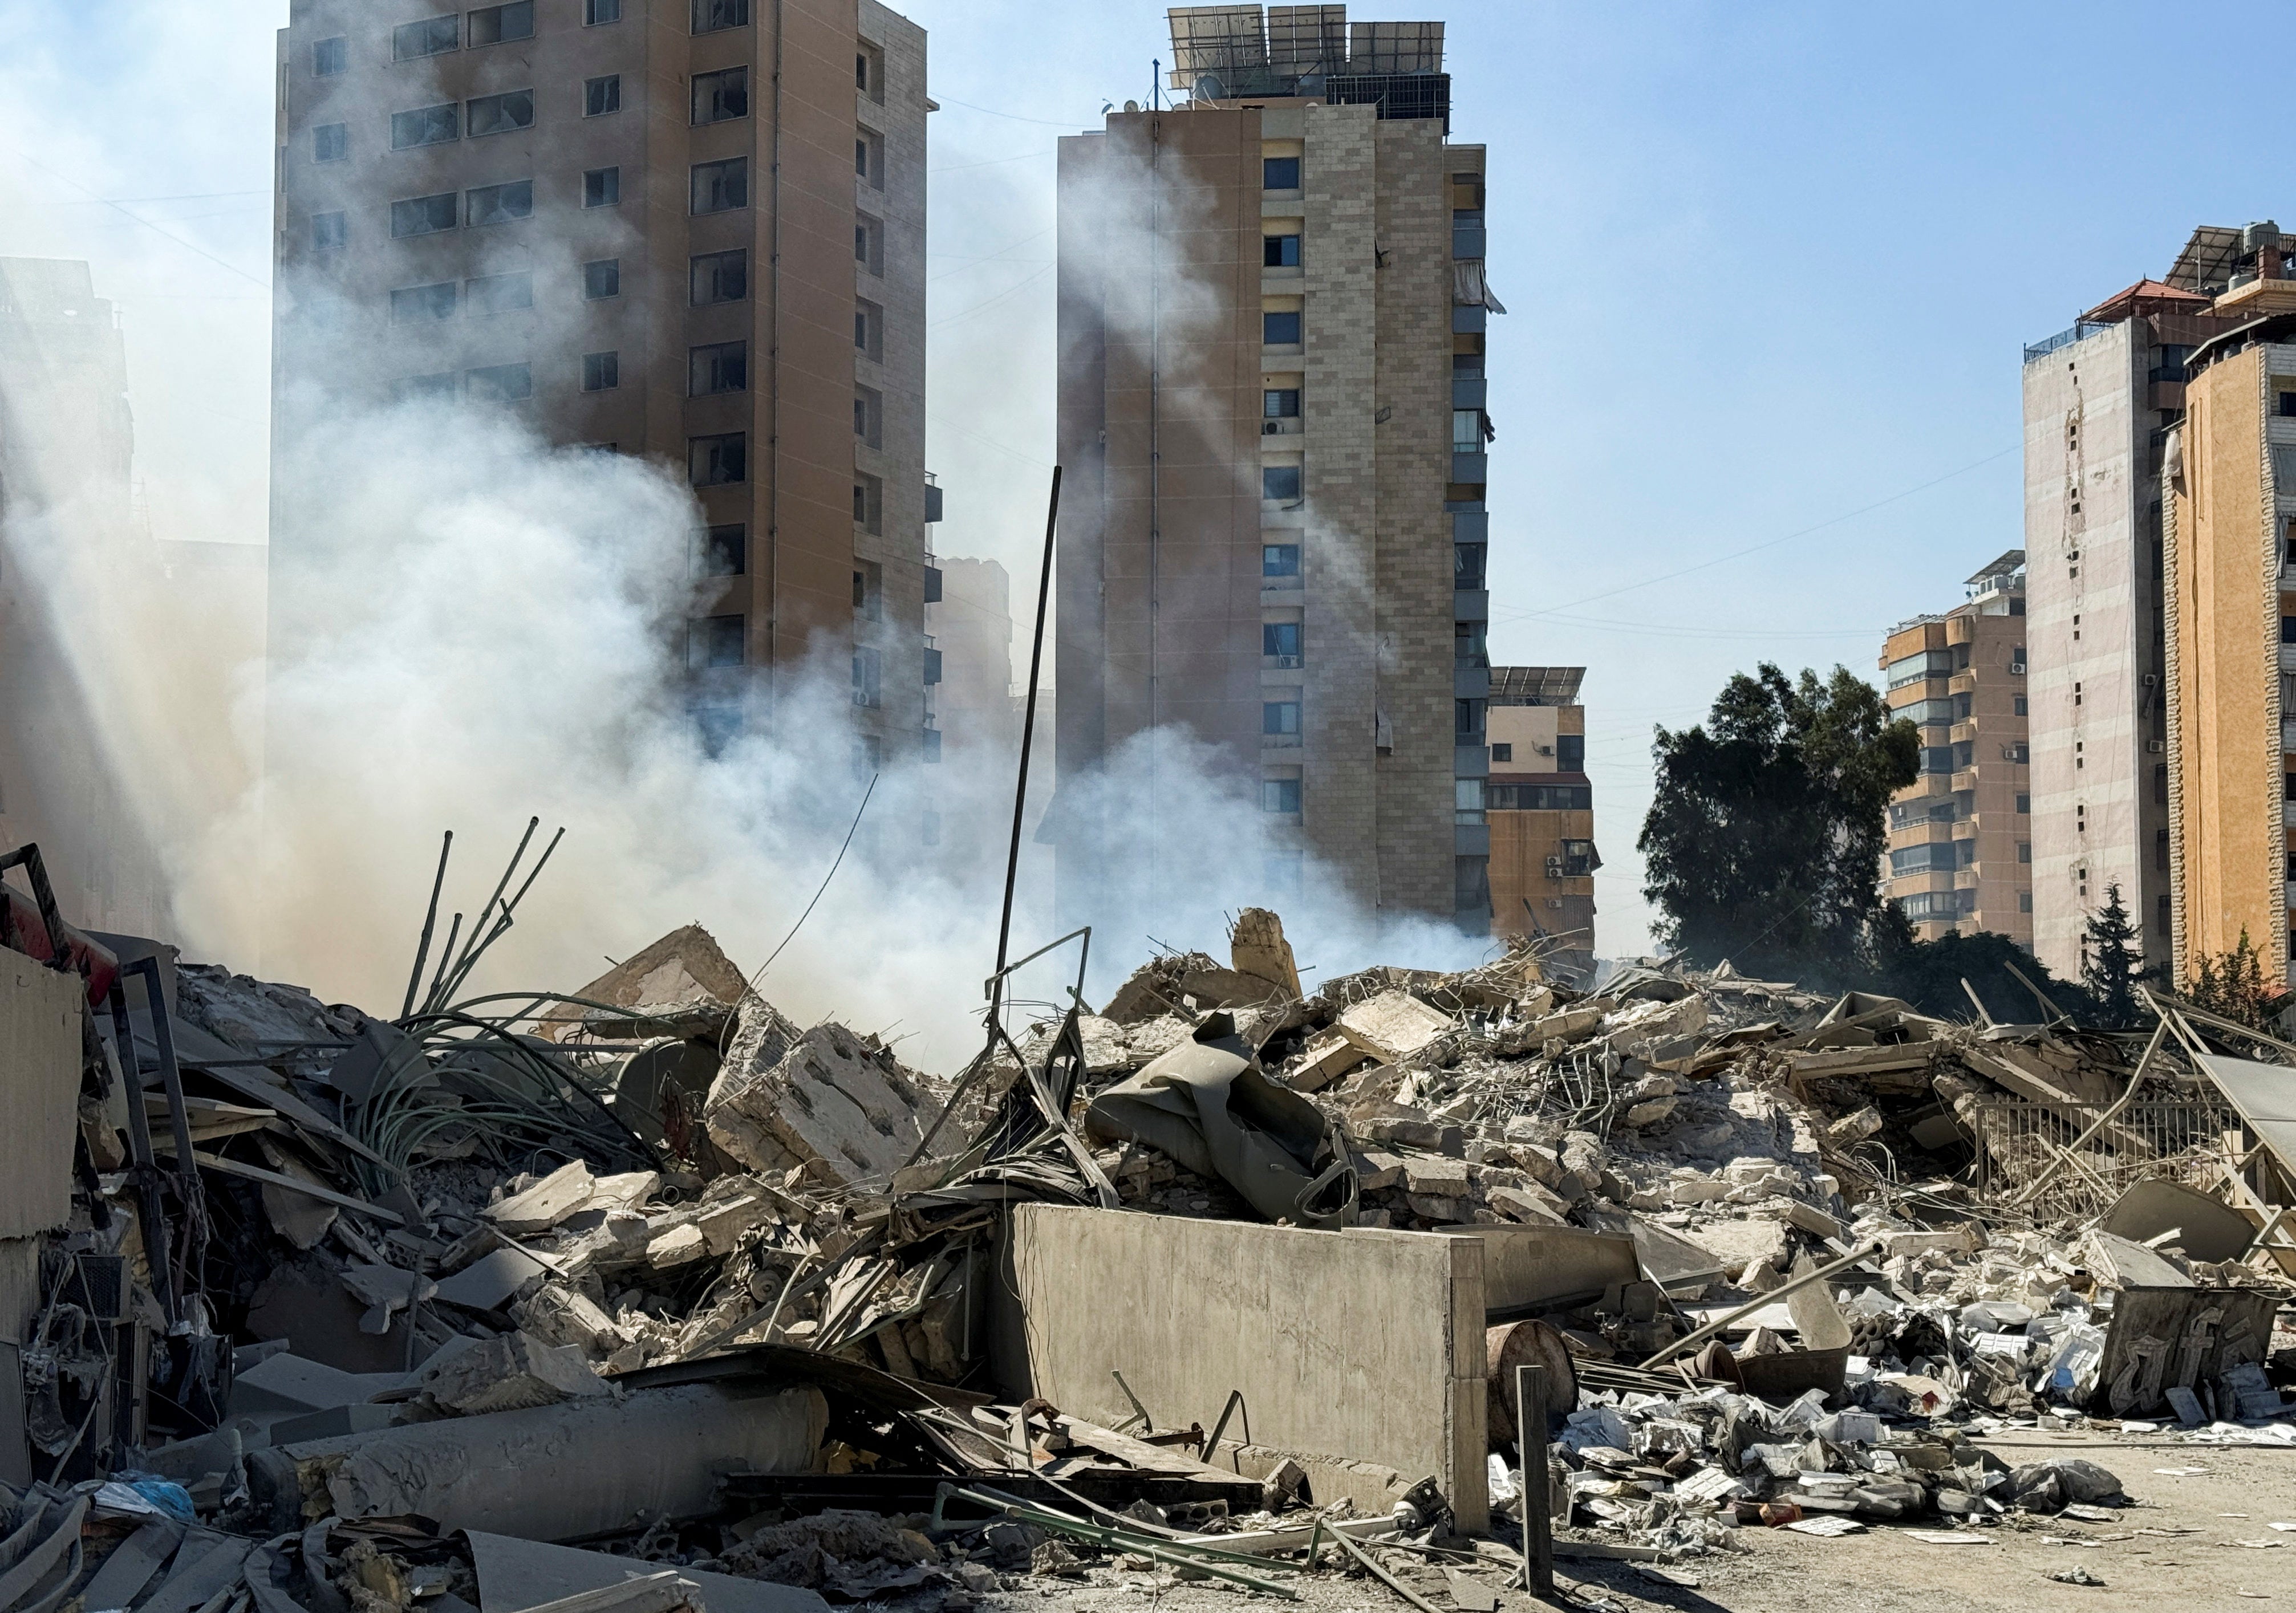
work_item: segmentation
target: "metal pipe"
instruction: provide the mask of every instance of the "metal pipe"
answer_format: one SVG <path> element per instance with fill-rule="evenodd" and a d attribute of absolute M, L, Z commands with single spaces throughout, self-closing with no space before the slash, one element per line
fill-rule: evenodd
<path fill-rule="evenodd" d="M 400 1019 L 404 1019 L 413 1013 L 423 967 L 427 961 L 454 833 L 448 829 L 444 834 L 441 852 L 414 964 L 407 987 Z"/>
<path fill-rule="evenodd" d="M 1553 1545 L 1548 1452 L 1548 1371 L 1543 1365 L 1527 1364 L 1517 1367 L 1517 1445 L 1521 1470 L 1518 1501 L 1523 1540 L 1522 1588 L 1544 1598 L 1554 1595 Z"/>
<path fill-rule="evenodd" d="M 1023 827 L 1023 818 L 1038 693 L 1063 469 L 1057 464 L 1053 469 L 1020 755 L 1007 869 L 997 948 L 996 983 L 988 1011 L 992 1019 L 1001 1006 Z"/>
<path fill-rule="evenodd" d="M 2155 1057 L 2169 1030 L 2169 1016 L 2162 1013 L 2133 1072 L 2127 1090 L 2072 1143 L 2061 1151 L 2057 1159 L 2027 1187 L 2010 1199 L 2005 1208 L 2017 1208 L 2030 1201 L 2073 1162 L 2073 1156 L 2129 1106 L 2139 1091 L 2150 1061 Z"/>
<path fill-rule="evenodd" d="M 1880 1246 L 1878 1241 L 1868 1241 L 1841 1258 L 1824 1266 L 1792 1277 L 1778 1288 L 1762 1295 L 1667 1346 L 1639 1364 L 1637 1371 L 1651 1371 L 1726 1331 L 1733 1323 L 1813 1283 L 1830 1277 L 1870 1257 Z"/>

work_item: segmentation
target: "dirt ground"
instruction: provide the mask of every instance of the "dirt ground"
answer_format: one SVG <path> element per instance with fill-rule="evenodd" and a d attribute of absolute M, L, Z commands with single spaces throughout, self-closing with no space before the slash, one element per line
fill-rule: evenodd
<path fill-rule="evenodd" d="M 2092 1434 L 2061 1437 L 2021 1434 L 1985 1441 L 2014 1466 L 2059 1454 L 2094 1460 L 2115 1474 L 2136 1502 L 2109 1525 L 2027 1518 L 1986 1531 L 1987 1544 L 1939 1545 L 1913 1539 L 1903 1527 L 1874 1526 L 1865 1534 L 1829 1539 L 1754 1527 L 1741 1532 L 1751 1550 L 1684 1560 L 1673 1571 L 1699 1581 L 1694 1587 L 1663 1584 L 1623 1563 L 1557 1560 L 1559 1583 L 1586 1589 L 1561 1604 L 1742 1613 L 1939 1613 L 2013 1608 L 2038 1613 L 2159 1603 L 2178 1613 L 2251 1607 L 2261 1599 L 2296 1604 L 2296 1532 L 2271 1529 L 2272 1522 L 2296 1523 L 2296 1450 L 2121 1441 Z M 1098 1570 L 1090 1583 L 1067 1584 L 1033 1577 L 1020 1590 L 977 1601 L 982 1613 L 1236 1613 L 1249 1593 L 1240 1588 Z M 1303 1607 L 1323 1610 L 1402 1609 L 1407 1605 L 1378 1582 L 1327 1572 L 1300 1582 Z M 1455 1606 L 1441 1572 L 1422 1568 L 1405 1578 L 1437 1609 Z M 1540 1606 L 1488 1568 L 1474 1572 L 1512 1613 Z M 2104 1584 L 2100 1587 L 2052 1582 L 2047 1575 L 2077 1568 Z M 2196 1476 L 2163 1476 L 2165 1468 L 2202 1468 Z"/>

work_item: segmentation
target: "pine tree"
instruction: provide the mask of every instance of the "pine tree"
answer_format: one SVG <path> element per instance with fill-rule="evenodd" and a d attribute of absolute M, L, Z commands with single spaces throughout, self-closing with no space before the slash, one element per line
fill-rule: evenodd
<path fill-rule="evenodd" d="M 2234 950 L 2212 958 L 2203 954 L 2197 960 L 2188 996 L 2194 1006 L 2259 1030 L 2268 1028 L 2287 1000 L 2287 987 L 2276 984 L 2267 985 L 2260 958 L 2243 927 Z"/>
<path fill-rule="evenodd" d="M 2144 978 L 2140 949 L 2132 944 L 2140 932 L 2130 919 L 2117 882 L 2108 886 L 2106 903 L 2089 915 L 2084 934 L 2081 984 L 2094 1002 L 2097 1023 L 2110 1028 L 2124 1028 L 2136 1024 L 2140 1011 L 2134 987 Z"/>

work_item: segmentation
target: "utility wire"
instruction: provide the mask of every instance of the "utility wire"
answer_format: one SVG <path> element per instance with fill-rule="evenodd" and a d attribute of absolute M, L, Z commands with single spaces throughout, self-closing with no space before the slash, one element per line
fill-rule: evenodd
<path fill-rule="evenodd" d="M 269 291 L 270 282 L 251 274 L 187 240 L 130 211 L 119 201 L 99 196 L 95 192 L 17 151 L 11 150 L 11 154 L 25 164 L 106 207 L 234 274 Z"/>
<path fill-rule="evenodd" d="M 824 895 L 849 847 L 880 776 L 873 773 L 839 851 L 814 896 L 783 939 L 748 983 L 750 991 L 754 992 L 757 985 L 796 934 Z"/>

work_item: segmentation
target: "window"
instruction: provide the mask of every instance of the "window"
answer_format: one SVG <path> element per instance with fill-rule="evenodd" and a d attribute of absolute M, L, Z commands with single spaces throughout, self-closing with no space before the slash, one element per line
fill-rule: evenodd
<path fill-rule="evenodd" d="M 874 708 L 881 704 L 882 658 L 880 651 L 873 647 L 859 646 L 853 651 L 851 667 L 851 697 L 854 706 Z M 870 756 L 864 758 L 857 758 L 861 766 L 874 769 L 876 757 Z"/>
<path fill-rule="evenodd" d="M 597 26 L 619 22 L 622 18 L 622 0 L 585 0 L 584 26 Z"/>
<path fill-rule="evenodd" d="M 2278 405 L 2277 413 L 2284 417 L 2296 417 L 2296 392 L 2283 391 L 2278 394 Z"/>
<path fill-rule="evenodd" d="M 458 196 L 452 192 L 393 201 L 392 207 L 392 235 L 396 238 L 454 229 L 457 219 Z"/>
<path fill-rule="evenodd" d="M 1262 500 L 1287 503 L 1297 503 L 1303 497 L 1303 466 L 1296 464 L 1264 465 L 1262 471 Z"/>
<path fill-rule="evenodd" d="M 875 132 L 864 129 L 857 133 L 855 143 L 856 176 L 874 188 L 882 189 L 884 182 L 884 169 L 882 136 Z"/>
<path fill-rule="evenodd" d="M 1298 736 L 1300 733 L 1300 702 L 1295 700 L 1263 702 L 1263 736 Z"/>
<path fill-rule="evenodd" d="M 691 301 L 695 306 L 708 306 L 745 299 L 747 293 L 747 249 L 742 249 L 695 256 L 690 261 Z"/>
<path fill-rule="evenodd" d="M 2020 765 L 2030 764 L 2030 744 L 2020 742 L 2012 747 L 2004 748 L 2014 752 L 2005 758 Z M 2077 742 L 2077 751 L 2080 748 Z"/>
<path fill-rule="evenodd" d="M 485 315 L 531 309 L 533 303 L 531 272 L 516 272 L 468 279 L 464 286 L 464 299 L 468 312 L 473 315 Z"/>
<path fill-rule="evenodd" d="M 2156 805 L 2169 805 L 2169 787 L 2168 768 L 2166 764 L 2156 764 L 2153 770 L 2153 798 Z"/>
<path fill-rule="evenodd" d="M 391 119 L 392 150 L 404 150 L 458 140 L 459 113 L 457 106 L 451 102 L 393 113 Z"/>
<path fill-rule="evenodd" d="M 697 671 L 742 666 L 745 659 L 746 619 L 742 615 L 732 614 L 704 618 L 693 626 L 692 645 L 693 664 Z"/>
<path fill-rule="evenodd" d="M 459 46 L 459 17 L 450 13 L 398 26 L 393 32 L 394 60 L 404 61 L 454 51 Z"/>
<path fill-rule="evenodd" d="M 736 158 L 694 165 L 691 171 L 691 211 L 698 215 L 746 208 L 749 202 L 748 164 L 746 158 Z"/>
<path fill-rule="evenodd" d="M 869 534 L 881 534 L 882 529 L 882 484 L 879 478 L 865 472 L 857 473 L 853 489 L 853 510 L 855 523 Z"/>
<path fill-rule="evenodd" d="M 468 44 L 473 47 L 534 37 L 535 29 L 534 0 L 513 0 L 510 3 L 473 10 L 468 15 Z"/>
<path fill-rule="evenodd" d="M 747 480 L 746 436 L 741 432 L 693 438 L 689 444 L 690 477 L 693 486 L 704 487 L 740 483 Z"/>
<path fill-rule="evenodd" d="M 1485 586 L 1488 544 L 1480 543 L 1455 544 L 1455 567 L 1454 584 L 1456 590 L 1480 590 Z"/>
<path fill-rule="evenodd" d="M 2022 675 L 2026 672 L 2028 664 L 2027 648 L 2023 646 L 2017 646 L 2013 649 L 2008 669 L 2013 675 Z"/>
<path fill-rule="evenodd" d="M 1487 808 L 1486 783 L 1480 778 L 1455 778 L 1455 823 L 1476 826 L 1484 823 L 1483 815 Z"/>
<path fill-rule="evenodd" d="M 2033 894 L 2030 891 L 2019 892 L 2019 911 L 2029 913 L 2033 911 Z M 2165 907 L 2169 898 L 2164 897 L 2160 899 Z"/>
<path fill-rule="evenodd" d="M 1565 839 L 1560 842 L 1562 877 L 1588 877 L 1602 865 L 1593 841 L 1582 839 Z"/>
<path fill-rule="evenodd" d="M 1513 760 L 1512 744 L 1507 742 L 1496 742 L 1490 745 L 1490 760 L 1495 763 L 1505 762 L 1510 763 Z"/>
<path fill-rule="evenodd" d="M 1480 744 L 1484 731 L 1486 701 L 1480 699 L 1456 699 L 1454 702 L 1455 713 L 1455 741 L 1460 745 Z"/>
<path fill-rule="evenodd" d="M 710 526 L 704 532 L 701 558 L 703 575 L 709 577 L 744 576 L 746 569 L 746 525 L 735 523 Z"/>
<path fill-rule="evenodd" d="M 748 69 L 743 66 L 695 76 L 692 81 L 691 121 L 695 127 L 748 117 L 750 111 Z"/>
<path fill-rule="evenodd" d="M 2280 619 L 2280 642 L 2284 644 L 2296 643 L 2296 617 L 2282 616 Z"/>
<path fill-rule="evenodd" d="M 1486 783 L 1485 790 L 1486 810 L 1538 811 L 1591 811 L 1591 786 L 1548 785 L 1511 785 Z M 1493 760 L 1512 759 L 1499 757 L 1498 752 L 1512 747 L 1493 745 Z"/>
<path fill-rule="evenodd" d="M 696 347 L 690 350 L 690 396 L 701 397 L 747 390 L 746 342 L 739 340 Z"/>
<path fill-rule="evenodd" d="M 1300 266 L 1300 237 L 1298 233 L 1283 234 L 1271 234 L 1263 236 L 1263 267 L 1296 267 Z"/>
<path fill-rule="evenodd" d="M 884 74 L 882 56 L 875 47 L 863 44 L 857 46 L 855 76 L 857 91 L 868 95 L 880 103 L 884 100 Z"/>
<path fill-rule="evenodd" d="M 583 206 L 586 209 L 619 205 L 619 170 L 618 166 L 584 171 L 583 177 Z"/>
<path fill-rule="evenodd" d="M 2031 810 L 2030 793 L 2021 793 L 2016 795 L 2014 811 L 2020 815 L 2030 815 Z"/>
<path fill-rule="evenodd" d="M 1586 742 L 1584 734 L 1557 734 L 1557 770 L 1566 772 L 1583 772 L 1585 768 L 1585 751 Z"/>
<path fill-rule="evenodd" d="M 525 362 L 507 364 L 473 368 L 466 372 L 466 393 L 475 401 L 507 402 L 531 398 L 533 392 L 529 366 Z"/>
<path fill-rule="evenodd" d="M 1261 782 L 1261 805 L 1263 811 L 1273 814 L 1297 815 L 1301 812 L 1301 781 L 1295 779 L 1269 779 Z"/>
<path fill-rule="evenodd" d="M 1300 189 L 1301 159 L 1296 156 L 1263 158 L 1263 188 L 1268 190 L 1289 191 Z"/>
<path fill-rule="evenodd" d="M 1455 621 L 1455 664 L 1463 667 L 1475 667 L 1488 666 L 1487 635 L 1487 623 L 1483 621 Z"/>
<path fill-rule="evenodd" d="M 584 296 L 586 299 L 594 300 L 619 297 L 620 291 L 619 258 L 588 261 L 582 266 Z"/>
<path fill-rule="evenodd" d="M 1301 547 L 1296 544 L 1263 544 L 1263 578 L 1292 579 L 1301 576 Z"/>
<path fill-rule="evenodd" d="M 472 189 L 467 195 L 467 221 L 472 227 L 489 225 L 529 218 L 533 211 L 532 181 L 525 180 Z"/>
<path fill-rule="evenodd" d="M 347 214 L 337 211 L 313 215 L 312 220 L 312 243 L 315 250 L 341 250 L 347 243 Z"/>
<path fill-rule="evenodd" d="M 856 348 L 870 359 L 882 362 L 883 356 L 883 311 L 880 306 L 865 299 L 857 299 L 854 325 Z"/>
<path fill-rule="evenodd" d="M 346 37 L 335 37 L 316 41 L 313 47 L 313 72 L 315 77 L 340 76 L 348 70 L 348 41 Z"/>
<path fill-rule="evenodd" d="M 1890 663 L 1885 671 L 1886 686 L 1892 691 L 1931 677 L 1941 677 L 1949 675 L 1952 665 L 1950 652 L 1944 651 L 1933 651 L 1917 653 Z"/>
<path fill-rule="evenodd" d="M 454 399 L 457 392 L 457 379 L 452 372 L 401 378 L 393 383 L 393 395 L 398 401 L 443 401 Z"/>
<path fill-rule="evenodd" d="M 2013 714 L 2019 716 L 2029 716 L 2028 697 L 2022 694 L 2013 695 Z"/>
<path fill-rule="evenodd" d="M 1452 449 L 1454 453 L 1470 454 L 1482 452 L 1485 444 L 1484 414 L 1480 409 L 1455 409 L 1452 413 Z"/>
<path fill-rule="evenodd" d="M 315 127 L 313 133 L 313 162 L 323 163 L 343 160 L 348 157 L 348 127 L 343 123 Z"/>
<path fill-rule="evenodd" d="M 1926 774 L 1950 774 L 1953 770 L 1953 750 L 1951 745 L 1936 747 L 1923 747 L 1919 752 L 1921 772 Z"/>
<path fill-rule="evenodd" d="M 596 117 L 619 112 L 621 109 L 621 89 L 620 74 L 611 74 L 586 79 L 584 89 L 584 117 Z"/>
<path fill-rule="evenodd" d="M 857 262 L 872 274 L 882 274 L 883 271 L 883 228 L 882 221 L 865 214 L 857 216 L 855 229 L 855 255 Z"/>
<path fill-rule="evenodd" d="M 582 390 L 591 392 L 615 389 L 619 388 L 619 355 L 617 350 L 586 354 L 583 358 Z"/>
<path fill-rule="evenodd" d="M 852 574 L 853 595 L 851 608 L 865 620 L 881 622 L 883 618 L 882 567 L 878 562 L 861 562 Z M 928 678 L 926 682 L 938 682 L 938 678 Z"/>
<path fill-rule="evenodd" d="M 457 304 L 457 288 L 455 282 L 449 282 L 396 289 L 390 293 L 392 323 L 413 323 L 447 320 L 454 317 Z"/>
<path fill-rule="evenodd" d="M 2030 842 L 2018 842 L 2017 847 L 2017 857 L 2020 864 L 2030 864 L 2032 860 L 2032 847 Z M 1973 847 L 1973 842 L 1965 841 L 1961 844 Z"/>
<path fill-rule="evenodd" d="M 1271 622 L 1263 624 L 1263 656 L 1275 660 L 1282 667 L 1297 667 L 1301 664 L 1302 655 L 1301 645 L 1302 624 L 1296 622 Z"/>
<path fill-rule="evenodd" d="M 854 405 L 854 427 L 857 438 L 873 448 L 882 447 L 883 395 L 873 388 L 857 387 Z"/>
<path fill-rule="evenodd" d="M 749 25 L 750 20 L 750 0 L 692 0 L 692 32 L 696 35 Z"/>
<path fill-rule="evenodd" d="M 469 135 L 474 138 L 531 127 L 535 119 L 533 91 L 528 88 L 475 98 L 467 102 L 467 126 Z"/>
<path fill-rule="evenodd" d="M 1263 394 L 1263 417 L 1268 419 L 1281 419 L 1298 418 L 1300 413 L 1300 390 L 1297 389 L 1266 389 Z"/>
<path fill-rule="evenodd" d="M 1264 311 L 1263 315 L 1263 345 L 1270 347 L 1300 346 L 1302 316 L 1299 310 L 1286 311 Z"/>

